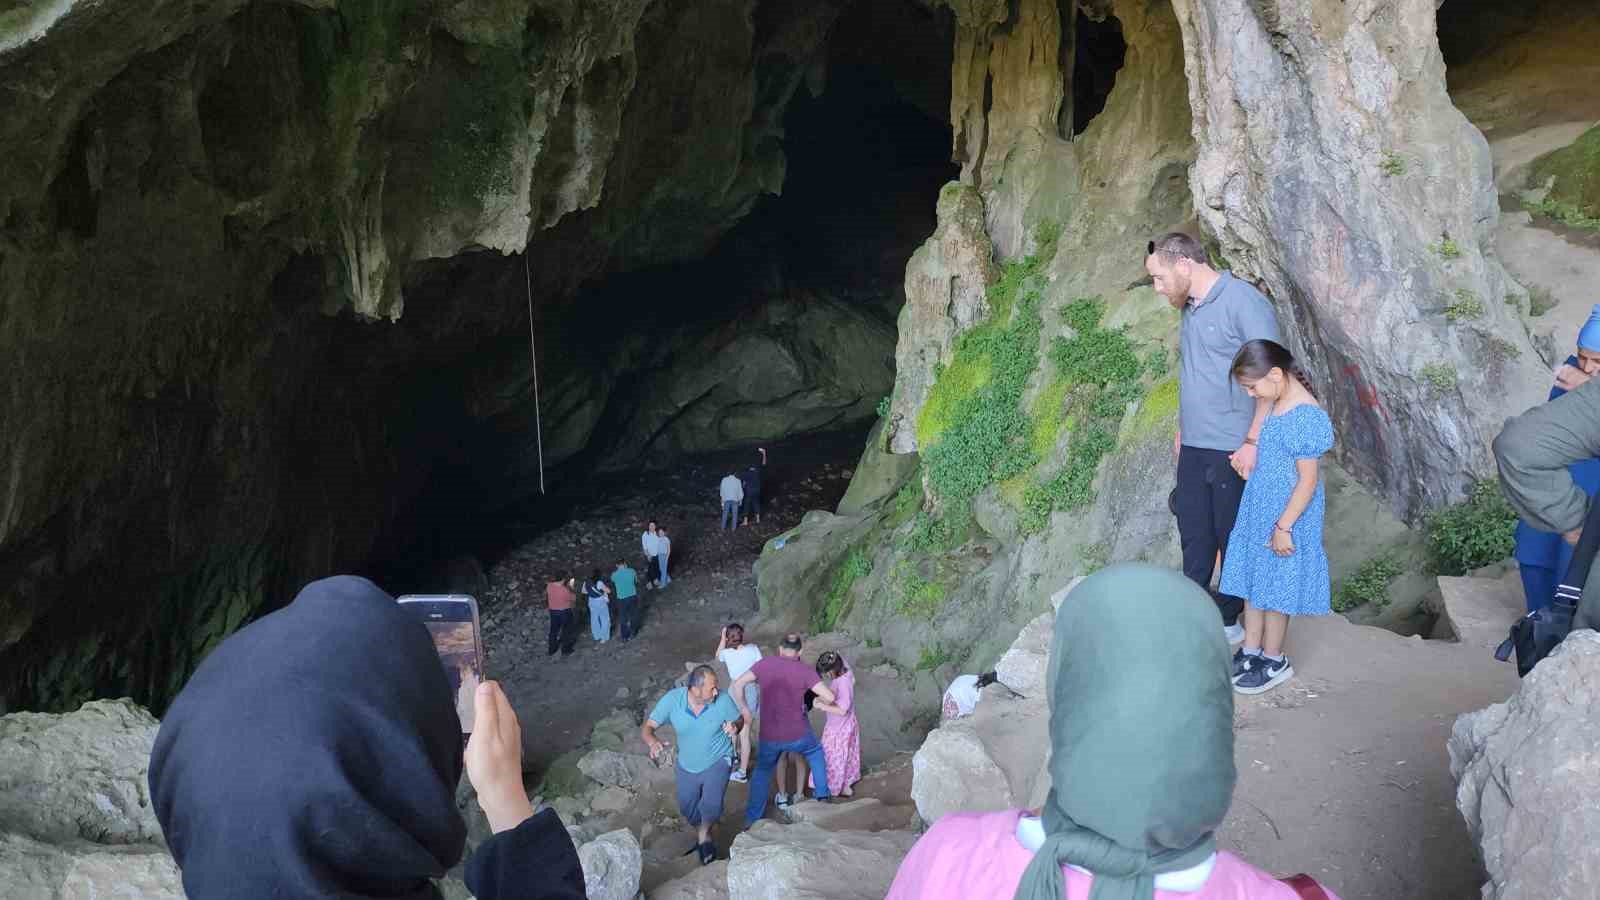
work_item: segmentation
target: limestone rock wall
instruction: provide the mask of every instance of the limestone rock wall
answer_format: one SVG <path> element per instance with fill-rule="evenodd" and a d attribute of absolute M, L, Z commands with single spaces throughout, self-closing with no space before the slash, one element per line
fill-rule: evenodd
<path fill-rule="evenodd" d="M 1487 145 L 1447 96 L 1432 0 L 1345 3 L 1173 0 L 1182 32 L 1198 156 L 1190 177 L 1196 210 L 1229 266 L 1260 280 L 1275 299 L 1296 351 L 1305 355 L 1337 424 L 1339 457 L 1351 471 L 1379 488 L 1408 520 L 1459 495 L 1465 472 L 1488 470 L 1488 443 L 1506 416 L 1538 401 L 1547 381 L 1510 297 L 1520 292 L 1496 259 L 1493 237 L 1498 210 Z"/>

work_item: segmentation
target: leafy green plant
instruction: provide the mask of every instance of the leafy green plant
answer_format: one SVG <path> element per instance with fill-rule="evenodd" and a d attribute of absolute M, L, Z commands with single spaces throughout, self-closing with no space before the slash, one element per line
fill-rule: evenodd
<path fill-rule="evenodd" d="M 1422 367 L 1419 371 L 1419 376 L 1429 387 L 1433 392 L 1440 394 L 1446 393 L 1456 388 L 1458 384 L 1458 376 L 1456 370 L 1448 364 L 1442 363 L 1431 363 Z"/>
<path fill-rule="evenodd" d="M 812 630 L 816 632 L 830 631 L 850 608 L 850 591 L 856 581 L 870 573 L 872 569 L 872 559 L 865 549 L 856 547 L 850 549 L 836 571 L 824 604 L 814 612 L 812 619 Z"/>
<path fill-rule="evenodd" d="M 1555 299 L 1550 289 L 1541 285 L 1536 285 L 1529 288 L 1529 315 L 1535 317 L 1541 316 L 1557 306 L 1559 301 Z"/>
<path fill-rule="evenodd" d="M 1146 372 L 1153 378 L 1158 379 L 1164 378 L 1170 371 L 1169 355 L 1164 347 L 1158 346 L 1151 349 L 1146 356 L 1144 364 Z"/>
<path fill-rule="evenodd" d="M 1580 206 L 1549 197 L 1539 201 L 1524 201 L 1524 205 L 1529 211 L 1546 216 L 1570 227 L 1591 230 L 1600 230 L 1600 217 L 1591 216 Z"/>
<path fill-rule="evenodd" d="M 1379 170 L 1387 177 L 1398 177 L 1405 173 L 1407 166 L 1405 158 L 1392 150 L 1385 150 L 1379 163 Z"/>
<path fill-rule="evenodd" d="M 885 418 L 889 413 L 891 404 L 891 400 L 890 396 L 886 395 L 880 399 L 876 407 L 876 413 L 879 418 Z"/>
<path fill-rule="evenodd" d="M 1436 254 L 1447 260 L 1453 260 L 1459 258 L 1462 254 L 1457 242 L 1445 233 L 1438 242 L 1430 245 L 1429 249 Z"/>
<path fill-rule="evenodd" d="M 923 647 L 916 668 L 920 671 L 933 671 L 946 664 L 954 661 L 954 655 L 941 641 Z"/>
<path fill-rule="evenodd" d="M 1446 304 L 1445 313 L 1447 319 L 1452 322 L 1475 319 L 1482 317 L 1486 311 L 1483 303 L 1474 292 L 1465 288 L 1458 288 L 1453 293 L 1453 298 Z"/>
<path fill-rule="evenodd" d="M 865 642 L 867 647 L 874 649 L 883 647 L 881 639 L 868 637 Z"/>
<path fill-rule="evenodd" d="M 1110 546 L 1105 540 L 1084 545 L 1079 549 L 1079 555 L 1084 565 L 1083 575 L 1092 574 L 1108 566 L 1111 550 Z"/>
<path fill-rule="evenodd" d="M 947 588 L 940 581 L 924 577 L 911 560 L 902 560 L 891 573 L 892 588 L 895 594 L 894 607 L 899 614 L 922 620 L 932 620 L 942 608 L 947 595 Z"/>
<path fill-rule="evenodd" d="M 1514 535 L 1517 516 L 1503 496 L 1496 481 L 1487 479 L 1473 484 L 1463 502 L 1435 513 L 1426 520 L 1426 540 L 1432 569 L 1441 575 L 1463 575 L 1470 571 L 1508 558 L 1514 550 Z"/>
<path fill-rule="evenodd" d="M 1507 360 L 1519 358 L 1521 354 L 1521 349 L 1511 342 L 1498 336 L 1488 336 L 1487 343 L 1490 354 L 1501 360 Z"/>
<path fill-rule="evenodd" d="M 1367 603 L 1380 607 L 1388 603 L 1388 589 L 1393 580 L 1403 574 L 1404 570 L 1398 560 L 1391 554 L 1383 554 L 1366 561 L 1351 575 L 1340 582 L 1334 593 L 1331 605 L 1335 611 L 1344 612 Z"/>

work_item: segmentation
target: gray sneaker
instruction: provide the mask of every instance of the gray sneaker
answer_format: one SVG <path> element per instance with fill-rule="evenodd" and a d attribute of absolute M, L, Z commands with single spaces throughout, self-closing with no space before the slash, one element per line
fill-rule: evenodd
<path fill-rule="evenodd" d="M 1288 657 L 1286 655 L 1280 660 L 1275 662 L 1263 656 L 1252 660 L 1248 665 L 1246 671 L 1233 681 L 1235 691 L 1240 694 L 1249 695 L 1259 694 L 1271 689 L 1290 679 L 1294 673 Z"/>

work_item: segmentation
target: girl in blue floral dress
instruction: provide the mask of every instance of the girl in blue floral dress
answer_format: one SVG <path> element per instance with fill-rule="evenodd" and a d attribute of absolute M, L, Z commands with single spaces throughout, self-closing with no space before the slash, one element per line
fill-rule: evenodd
<path fill-rule="evenodd" d="M 1331 448 L 1334 438 L 1331 420 L 1319 404 L 1306 378 L 1287 349 L 1269 340 L 1253 340 L 1240 347 L 1230 373 L 1253 398 L 1274 401 L 1259 435 L 1257 463 L 1245 485 L 1235 526 L 1228 541 L 1219 591 L 1248 600 L 1244 614 L 1245 642 L 1234 655 L 1233 684 L 1239 694 L 1259 694 L 1288 680 L 1294 673 L 1283 647 L 1291 615 L 1323 615 L 1331 612 L 1328 562 L 1323 543 L 1325 495 L 1319 476 L 1319 458 Z"/>

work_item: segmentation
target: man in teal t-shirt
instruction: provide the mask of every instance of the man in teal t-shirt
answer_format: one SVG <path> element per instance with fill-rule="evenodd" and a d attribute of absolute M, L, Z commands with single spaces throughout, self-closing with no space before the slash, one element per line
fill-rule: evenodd
<path fill-rule="evenodd" d="M 630 641 L 638 629 L 637 573 L 622 560 L 618 560 L 611 579 L 616 591 L 617 615 L 621 640 L 625 643 Z"/>
<path fill-rule="evenodd" d="M 690 672 L 686 686 L 672 689 L 656 703 L 640 731 L 653 759 L 658 759 L 664 745 L 654 733 L 661 725 L 670 724 L 677 736 L 676 795 L 681 814 L 697 832 L 696 848 L 703 866 L 715 859 L 715 845 L 710 839 L 710 828 L 721 817 L 724 795 L 731 771 L 732 740 L 738 733 L 742 717 L 738 708 L 726 694 L 719 694 L 715 670 L 702 664 Z"/>

